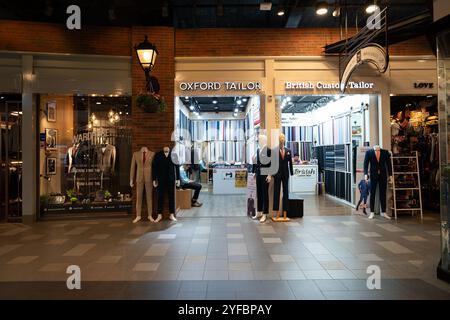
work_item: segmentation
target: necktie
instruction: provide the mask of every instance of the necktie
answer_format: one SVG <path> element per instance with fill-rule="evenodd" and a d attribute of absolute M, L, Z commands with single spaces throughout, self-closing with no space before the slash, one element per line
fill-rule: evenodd
<path fill-rule="evenodd" d="M 146 160 L 146 152 L 143 152 L 143 164 L 145 164 Z"/>
<path fill-rule="evenodd" d="M 381 150 L 376 150 L 376 158 L 378 162 L 380 162 Z"/>

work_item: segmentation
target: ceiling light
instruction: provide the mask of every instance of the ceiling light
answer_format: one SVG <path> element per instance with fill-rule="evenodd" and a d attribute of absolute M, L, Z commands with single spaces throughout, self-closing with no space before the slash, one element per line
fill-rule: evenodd
<path fill-rule="evenodd" d="M 241 100 L 237 100 L 236 104 L 237 102 L 237 105 L 241 105 L 242 103 L 242 101 Z"/>
<path fill-rule="evenodd" d="M 375 11 L 380 10 L 380 7 L 377 5 L 376 0 L 372 0 L 374 1 L 370 1 L 370 2 L 367 6 L 365 10 L 367 14 L 373 14 Z"/>
<path fill-rule="evenodd" d="M 324 15 L 328 13 L 328 4 L 325 2 L 321 2 L 323 1 L 319 2 L 318 1 L 316 8 L 316 14 L 319 15 Z"/>
<path fill-rule="evenodd" d="M 262 2 L 260 5 L 260 10 L 263 11 L 271 11 L 272 7 L 272 3 L 270 2 Z"/>
<path fill-rule="evenodd" d="M 292 98 L 291 97 L 287 97 L 286 100 L 287 102 L 291 102 Z"/>
<path fill-rule="evenodd" d="M 212 102 L 213 104 L 217 104 L 218 102 L 215 98 Z"/>
<path fill-rule="evenodd" d="M 191 105 L 190 108 L 191 111 L 195 110 L 195 106 Z"/>
<path fill-rule="evenodd" d="M 339 17 L 341 13 L 341 9 L 338 5 L 337 8 L 336 6 L 333 12 L 332 11 L 332 16 L 335 17 Z"/>
<path fill-rule="evenodd" d="M 101 105 L 103 103 L 99 102 L 96 102 L 97 105 Z"/>
<path fill-rule="evenodd" d="M 277 13 L 278 16 L 284 16 L 285 14 L 285 10 L 283 9 L 279 9 Z"/>
<path fill-rule="evenodd" d="M 249 100 L 246 98 L 242 99 L 243 102 L 245 103 Z"/>

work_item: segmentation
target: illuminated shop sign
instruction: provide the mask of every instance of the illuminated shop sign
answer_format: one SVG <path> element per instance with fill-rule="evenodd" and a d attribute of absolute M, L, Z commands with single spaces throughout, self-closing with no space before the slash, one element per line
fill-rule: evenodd
<path fill-rule="evenodd" d="M 341 85 L 337 82 L 329 83 L 320 81 L 316 82 L 310 82 L 312 81 L 304 82 L 292 82 L 288 81 L 290 82 L 285 82 L 285 90 L 313 90 L 317 89 L 322 90 L 324 89 L 329 90 L 339 90 Z M 349 82 L 346 88 L 353 89 L 374 89 L 375 83 L 369 82 L 359 81 L 361 82 Z"/>
<path fill-rule="evenodd" d="M 258 91 L 262 89 L 262 86 L 260 82 L 183 82 L 179 84 L 180 91 L 219 91 L 223 90 L 228 91 Z"/>

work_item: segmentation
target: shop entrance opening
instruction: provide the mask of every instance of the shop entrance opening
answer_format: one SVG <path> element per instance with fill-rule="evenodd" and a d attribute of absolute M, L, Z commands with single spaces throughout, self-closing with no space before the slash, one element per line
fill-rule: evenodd
<path fill-rule="evenodd" d="M 259 96 L 203 96 L 201 97 L 177 97 L 175 113 L 175 142 L 180 165 L 181 186 L 177 192 L 177 205 L 179 210 L 178 217 L 217 217 L 246 216 L 248 211 L 256 210 L 256 201 L 251 205 L 252 199 L 256 199 L 256 189 L 248 185 L 252 182 L 249 178 L 257 147 L 257 137 L 262 125 L 262 118 L 260 114 L 261 100 Z"/>
<path fill-rule="evenodd" d="M 277 97 L 277 104 L 282 115 L 282 130 L 286 137 L 286 146 L 292 151 L 294 166 L 294 175 L 290 180 L 290 193 L 298 194 L 305 199 L 305 211 L 310 215 L 340 215 L 351 214 L 351 207 L 358 203 L 360 196 L 358 188 L 359 181 L 363 179 L 363 158 L 358 153 L 363 151 L 359 147 L 370 146 L 370 119 L 369 108 L 377 108 L 378 96 L 364 95 L 315 95 L 281 96 Z"/>

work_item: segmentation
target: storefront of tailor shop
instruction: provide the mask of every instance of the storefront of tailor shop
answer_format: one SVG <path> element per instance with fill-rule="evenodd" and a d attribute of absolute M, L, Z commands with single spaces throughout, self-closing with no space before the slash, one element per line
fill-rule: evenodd
<path fill-rule="evenodd" d="M 434 56 L 392 56 L 387 70 L 383 75 L 369 65 L 360 66 L 349 80 L 345 93 L 340 90 L 338 61 L 334 57 L 310 57 L 188 57 L 176 58 L 175 99 L 175 129 L 181 130 L 197 143 L 205 163 L 214 163 L 223 159 L 227 162 L 252 165 L 258 146 L 258 135 L 263 134 L 269 137 L 272 129 L 280 130 L 286 137 L 286 145 L 297 159 L 296 170 L 299 174 L 298 184 L 290 186 L 292 191 L 317 196 L 326 194 L 353 208 L 358 200 L 357 182 L 363 177 L 360 150 L 378 145 L 387 150 L 392 151 L 392 121 L 391 100 L 396 97 L 424 97 L 429 105 L 436 96 L 436 61 Z M 241 120 L 245 129 L 241 139 L 230 131 L 230 138 L 242 155 L 226 155 L 211 149 L 212 142 L 226 144 L 221 138 L 210 137 L 199 121 Z M 249 104 L 236 106 L 229 110 L 221 108 L 221 101 L 225 97 L 239 102 L 249 100 Z M 326 157 L 331 151 L 333 159 Z M 191 128 L 195 122 L 194 133 Z M 308 180 L 302 181 L 302 176 Z M 307 187 L 300 187 L 306 183 Z"/>

